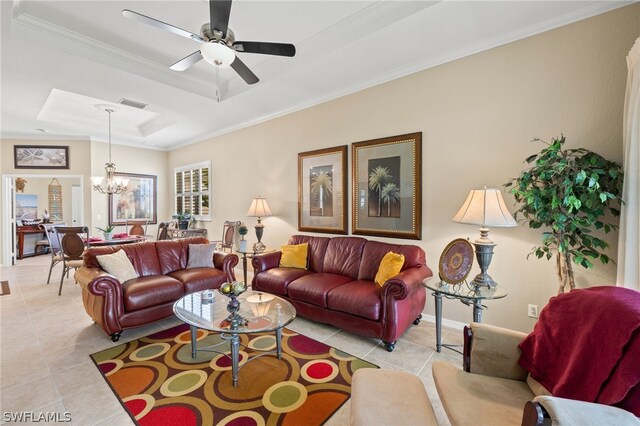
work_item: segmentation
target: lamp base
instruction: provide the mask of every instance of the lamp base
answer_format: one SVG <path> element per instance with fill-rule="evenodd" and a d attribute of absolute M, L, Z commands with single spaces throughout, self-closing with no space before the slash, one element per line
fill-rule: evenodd
<path fill-rule="evenodd" d="M 264 251 L 265 251 L 266 247 L 263 243 L 259 241 L 260 242 L 254 243 L 253 247 L 253 251 L 256 253 L 260 253 Z"/>
<path fill-rule="evenodd" d="M 490 240 L 488 241 L 481 239 L 472 243 L 475 248 L 476 258 L 481 271 L 471 282 L 472 285 L 477 286 L 482 286 L 490 288 L 495 287 L 497 284 L 487 272 L 489 266 L 494 252 L 493 248 L 497 245 Z"/>

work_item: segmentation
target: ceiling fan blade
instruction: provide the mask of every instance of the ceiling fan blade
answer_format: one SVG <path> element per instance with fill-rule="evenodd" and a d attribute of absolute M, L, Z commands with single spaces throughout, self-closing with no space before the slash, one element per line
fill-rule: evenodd
<path fill-rule="evenodd" d="M 189 55 L 170 66 L 170 69 L 177 71 L 183 71 L 187 69 L 199 61 L 203 59 L 202 53 L 198 50 Z"/>
<path fill-rule="evenodd" d="M 210 10 L 210 23 L 212 30 L 219 30 L 222 34 L 222 38 L 225 38 L 227 35 L 228 25 L 232 0 L 209 0 Z"/>
<path fill-rule="evenodd" d="M 236 56 L 235 60 L 231 64 L 231 66 L 240 76 L 247 84 L 254 84 L 258 82 L 259 78 Z"/>
<path fill-rule="evenodd" d="M 169 24 L 127 9 L 123 9 L 122 15 L 128 18 L 153 26 L 159 29 L 171 32 L 180 36 L 192 39 L 199 42 L 204 42 L 201 36 L 190 32 Z"/>
<path fill-rule="evenodd" d="M 295 46 L 291 44 L 264 42 L 242 41 L 237 41 L 233 43 L 234 49 L 239 52 L 254 53 L 283 56 L 292 57 L 295 55 L 296 51 Z"/>

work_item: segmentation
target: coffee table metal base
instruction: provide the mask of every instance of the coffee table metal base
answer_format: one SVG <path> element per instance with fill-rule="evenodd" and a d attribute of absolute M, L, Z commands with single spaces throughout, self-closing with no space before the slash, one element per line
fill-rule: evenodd
<path fill-rule="evenodd" d="M 239 334 L 232 331 L 221 333 L 221 337 L 224 341 L 215 345 L 199 348 L 197 346 L 197 327 L 190 324 L 190 331 L 192 351 L 191 352 L 192 358 L 196 357 L 198 351 L 213 352 L 227 356 L 231 360 L 232 366 L 232 383 L 234 387 L 238 386 L 239 361 L 240 343 Z M 264 351 L 260 354 L 246 360 L 245 364 L 260 357 L 275 353 L 278 359 L 282 359 L 282 347 L 281 343 L 282 337 L 282 327 L 275 329 L 276 337 L 276 349 L 272 350 Z M 230 354 L 212 349 L 226 343 L 227 340 L 230 344 Z"/>

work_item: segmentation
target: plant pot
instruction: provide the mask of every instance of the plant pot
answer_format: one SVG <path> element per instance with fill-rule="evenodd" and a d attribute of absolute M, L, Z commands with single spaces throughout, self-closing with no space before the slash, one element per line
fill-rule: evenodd
<path fill-rule="evenodd" d="M 178 223 L 178 225 L 179 229 L 184 230 L 188 229 L 189 224 L 189 220 L 180 220 Z"/>
<path fill-rule="evenodd" d="M 103 232 L 103 236 L 104 240 L 108 241 L 112 240 L 113 232 Z"/>
<path fill-rule="evenodd" d="M 248 251 L 247 250 L 247 241 L 245 240 L 240 240 L 238 246 L 239 244 L 239 251 L 244 252 Z"/>

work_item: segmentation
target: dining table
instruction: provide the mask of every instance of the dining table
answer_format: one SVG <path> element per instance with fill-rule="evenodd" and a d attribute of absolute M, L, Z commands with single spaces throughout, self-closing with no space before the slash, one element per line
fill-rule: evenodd
<path fill-rule="evenodd" d="M 129 244 L 143 242 L 149 238 L 146 236 L 134 235 L 130 235 L 126 234 L 120 235 L 116 234 L 110 240 L 106 240 L 101 238 L 95 237 L 90 237 L 87 242 L 88 245 L 92 247 L 102 246 L 117 245 Z"/>

